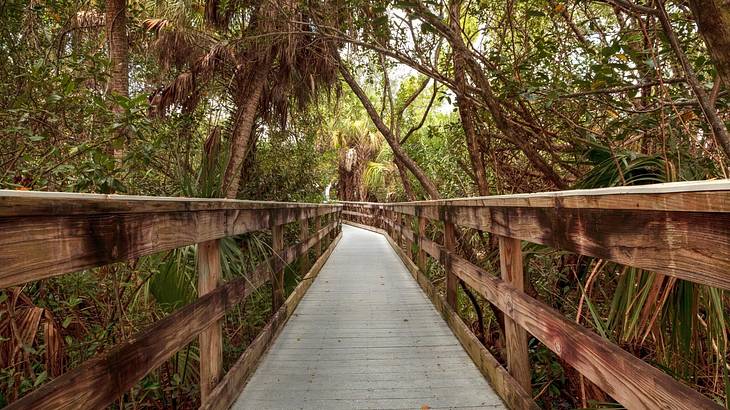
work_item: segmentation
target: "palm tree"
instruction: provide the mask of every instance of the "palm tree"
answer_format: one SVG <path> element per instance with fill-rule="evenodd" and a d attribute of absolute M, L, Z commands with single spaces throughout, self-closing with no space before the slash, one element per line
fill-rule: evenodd
<path fill-rule="evenodd" d="M 220 196 L 235 198 L 239 187 L 242 167 L 255 142 L 254 129 L 258 119 L 282 126 L 286 125 L 289 107 L 293 104 L 302 109 L 322 90 L 329 90 L 337 81 L 337 67 L 334 58 L 338 43 L 315 36 L 311 13 L 339 9 L 322 4 L 315 11 L 294 0 L 280 2 L 265 0 L 258 2 L 219 2 L 211 0 L 207 2 L 202 18 L 193 11 L 178 13 L 176 19 L 166 17 L 146 20 L 144 24 L 147 29 L 156 33 L 155 49 L 163 65 L 180 70 L 180 75 L 154 95 L 152 100 L 156 113 L 163 114 L 173 106 L 179 106 L 184 111 L 193 111 L 200 100 L 203 89 L 217 87 L 234 107 L 230 112 L 228 153 L 220 187 Z M 337 22 L 337 16 L 318 15 L 316 20 Z"/>
<path fill-rule="evenodd" d="M 338 198 L 345 201 L 363 201 L 368 199 L 368 187 L 364 179 L 367 168 L 378 153 L 382 145 L 379 133 L 370 131 L 363 120 L 347 121 L 344 125 L 334 126 L 331 132 L 333 144 L 338 150 L 338 180 L 337 184 Z"/>
<path fill-rule="evenodd" d="M 127 19 L 126 14 L 127 0 L 106 0 L 105 19 L 107 36 L 108 50 L 111 66 L 108 92 L 114 96 L 129 97 L 128 43 L 126 27 Z M 119 128 L 115 133 L 113 154 L 119 162 L 124 153 L 123 147 L 126 139 L 126 134 L 124 128 Z M 112 104 L 112 110 L 116 115 L 120 115 L 125 109 L 118 104 Z"/>

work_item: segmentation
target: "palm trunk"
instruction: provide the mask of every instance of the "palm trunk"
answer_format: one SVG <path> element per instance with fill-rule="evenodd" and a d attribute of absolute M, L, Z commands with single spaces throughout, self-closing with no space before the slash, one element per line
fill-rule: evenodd
<path fill-rule="evenodd" d="M 126 8 L 127 4 L 126 0 L 107 0 L 106 5 L 105 17 L 109 55 L 111 66 L 108 90 L 113 95 L 129 97 L 128 62 L 128 43 L 126 31 Z M 126 130 L 122 127 L 115 131 L 113 146 L 113 154 L 119 163 L 124 155 L 124 147 L 126 143 Z M 112 104 L 112 110 L 115 116 L 120 116 L 124 112 L 124 108 L 116 104 Z"/>
<path fill-rule="evenodd" d="M 383 121 L 364 92 L 341 61 L 339 61 L 339 70 L 343 78 L 348 84 L 352 90 L 360 100 L 374 124 L 384 137 L 391 148 L 397 160 L 402 162 L 405 167 L 414 175 L 431 199 L 439 199 L 440 196 L 436 187 L 430 179 L 420 167 L 403 149 L 397 139 Z"/>
<path fill-rule="evenodd" d="M 249 85 L 249 91 L 247 98 L 243 99 L 239 104 L 236 114 L 233 132 L 233 137 L 230 144 L 230 150 L 229 159 L 224 176 L 222 188 L 225 198 L 232 199 L 236 198 L 240 184 L 241 168 L 249 151 L 249 147 L 252 141 L 252 133 L 258 110 L 260 100 L 266 80 L 268 69 L 260 68 L 255 74 Z"/>

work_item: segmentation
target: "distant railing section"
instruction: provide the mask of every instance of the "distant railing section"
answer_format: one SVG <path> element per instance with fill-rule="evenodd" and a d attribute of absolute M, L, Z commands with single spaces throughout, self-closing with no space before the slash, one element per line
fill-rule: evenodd
<path fill-rule="evenodd" d="M 625 351 L 616 345 L 570 320 L 550 307 L 524 293 L 521 241 L 547 245 L 554 248 L 658 272 L 697 283 L 730 290 L 730 181 L 664 184 L 648 186 L 399 203 L 371 203 L 343 202 L 343 217 L 353 223 L 371 227 L 388 235 L 421 284 L 455 330 L 465 328 L 460 320 L 454 325 L 456 294 L 459 279 L 504 313 L 508 375 L 488 351 L 473 346 L 475 339 L 472 334 L 457 334 L 475 361 L 485 361 L 494 386 L 510 407 L 534 407 L 529 396 L 531 376 L 527 350 L 527 331 L 626 408 L 676 408 L 693 409 L 720 408 L 713 401 Z M 456 254 L 456 226 L 486 231 L 498 237 L 501 278 L 496 277 Z M 447 272 L 446 300 L 442 302 L 422 276 L 428 255 L 441 263 Z M 428 223 L 443 231 L 443 244 L 432 241 L 425 234 Z"/>
<path fill-rule="evenodd" d="M 131 259 L 184 246 L 198 244 L 198 299 L 171 314 L 107 353 L 99 355 L 51 381 L 7 407 L 16 409 L 102 408 L 113 402 L 176 352 L 199 336 L 200 354 L 201 401 L 204 408 L 227 408 L 240 391 L 255 362 L 299 301 L 312 280 L 303 281 L 286 300 L 284 293 L 284 268 L 299 258 L 308 258 L 309 249 L 313 249 L 318 259 L 308 274 L 307 280 L 318 272 L 339 238 L 341 205 L 242 201 L 232 200 L 144 197 L 7 191 L 0 190 L 0 289 L 33 281 Z M 221 320 L 227 310 L 243 300 L 256 289 L 269 282 L 272 286 L 273 318 L 230 371 L 222 378 L 222 343 Z M 262 230 L 271 230 L 273 255 L 244 277 L 222 284 L 219 244 L 221 238 Z M 298 243 L 284 246 L 284 225 L 298 222 L 300 233 Z M 310 218 L 314 223 L 314 231 L 310 233 Z"/>

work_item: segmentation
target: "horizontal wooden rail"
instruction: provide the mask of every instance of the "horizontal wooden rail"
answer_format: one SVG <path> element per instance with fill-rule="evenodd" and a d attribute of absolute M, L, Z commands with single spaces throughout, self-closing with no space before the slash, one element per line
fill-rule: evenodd
<path fill-rule="evenodd" d="M 720 408 L 713 401 L 567 318 L 545 304 L 527 295 L 520 289 L 490 274 L 454 253 L 453 249 L 433 241 L 424 235 L 425 224 L 421 221 L 417 232 L 401 222 L 403 215 L 487 231 L 505 238 L 521 239 L 588 256 L 597 257 L 636 267 L 654 270 L 698 283 L 730 290 L 730 183 L 723 181 L 689 184 L 666 184 L 644 187 L 448 200 L 388 204 L 344 202 L 343 216 L 354 222 L 382 228 L 410 269 L 418 269 L 407 251 L 401 251 L 401 237 L 407 248 L 415 242 L 419 253 L 426 253 L 446 267 L 448 281 L 457 278 L 488 300 L 518 326 L 531 334 L 582 374 L 627 408 Z M 490 376 L 498 391 L 509 404 L 516 403 L 514 393 L 520 389 L 514 378 L 505 378 L 502 373 L 492 371 Z M 516 356 L 515 364 L 510 360 L 510 374 L 524 379 L 524 346 L 514 331 L 506 342 Z M 501 252 L 506 242 L 500 241 Z M 521 274 L 521 265 L 514 271 Z"/>
<path fill-rule="evenodd" d="M 221 389 L 215 389 L 221 381 L 222 338 L 220 321 L 228 309 L 274 278 L 273 289 L 282 284 L 284 267 L 299 258 L 308 266 L 308 251 L 321 249 L 322 242 L 329 242 L 339 231 L 340 205 L 330 205 L 186 198 L 167 198 L 4 191 L 0 192 L 0 288 L 7 287 L 198 243 L 199 298 L 106 353 L 96 356 L 9 405 L 8 409 L 102 408 L 113 402 L 200 334 L 201 390 L 202 405 L 209 405 Z M 260 230 L 271 230 L 275 241 L 274 254 L 243 277 L 220 285 L 219 238 Z M 300 232 L 298 243 L 284 247 L 283 225 L 297 221 Z M 285 306 L 291 309 L 308 285 L 299 286 Z M 332 251 L 330 246 L 324 256 L 317 250 L 318 261 L 311 270 L 318 270 Z M 309 235 L 309 218 L 314 218 L 316 230 Z M 276 323 L 281 315 L 277 313 L 271 323 Z"/>
<path fill-rule="evenodd" d="M 345 221 L 345 223 L 385 235 L 391 245 L 401 258 L 406 266 L 452 330 L 478 368 L 490 381 L 494 389 L 502 398 L 510 409 L 528 409 L 535 410 L 539 408 L 532 398 L 500 364 L 494 356 L 486 349 L 454 310 L 449 306 L 444 297 L 439 294 L 436 288 L 429 280 L 424 273 L 404 252 L 401 248 L 385 230 L 367 225 L 349 221 Z"/>
<path fill-rule="evenodd" d="M 577 191 L 524 195 L 499 196 L 482 198 L 415 202 L 392 204 L 357 203 L 358 211 L 351 207 L 346 207 L 345 212 L 359 212 L 378 209 L 427 218 L 436 221 L 448 221 L 458 225 L 549 246 L 583 255 L 614 261 L 625 265 L 659 272 L 697 283 L 730 290 L 730 185 L 730 181 L 685 184 L 664 184 L 629 188 Z"/>
<path fill-rule="evenodd" d="M 71 371 L 62 375 L 7 407 L 9 409 L 57 409 L 61 408 L 96 409 L 105 407 L 132 387 L 148 373 L 158 367 L 171 356 L 190 342 L 203 330 L 222 317 L 228 309 L 241 301 L 267 281 L 272 266 L 290 263 L 314 246 L 314 244 L 336 229 L 336 222 L 331 222 L 304 242 L 289 246 L 281 255 L 274 255 L 260 264 L 246 277 L 240 278 L 218 288 L 166 317 L 108 353 L 97 356 Z"/>
<path fill-rule="evenodd" d="M 228 409 L 235 401 L 255 369 L 258 361 L 276 337 L 293 313 L 296 307 L 308 289 L 339 241 L 341 233 L 333 241 L 325 252 L 302 279 L 297 287 L 289 296 L 286 301 L 272 317 L 264 328 L 254 340 L 249 345 L 244 352 L 211 394 L 211 399 L 202 405 L 200 410 L 210 410 L 214 409 L 223 410 Z"/>
<path fill-rule="evenodd" d="M 263 230 L 273 226 L 333 213 L 339 209 L 336 205 L 290 204 L 243 201 L 186 199 L 155 199 L 111 196 L 75 194 L 52 194 L 6 191 L 0 192 L 0 289 L 11 286 L 151 254 L 180 247 L 253 231 Z"/>

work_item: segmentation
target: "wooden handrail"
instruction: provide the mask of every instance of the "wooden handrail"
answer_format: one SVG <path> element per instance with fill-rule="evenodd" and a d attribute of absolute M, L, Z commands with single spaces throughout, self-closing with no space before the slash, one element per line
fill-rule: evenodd
<path fill-rule="evenodd" d="M 445 266 L 447 273 L 446 303 L 453 312 L 454 280 L 461 280 L 503 312 L 509 322 L 533 335 L 565 361 L 627 408 L 720 408 L 713 401 L 585 328 L 567 319 L 557 311 L 524 293 L 515 274 L 521 274 L 521 266 L 516 266 L 520 239 L 584 255 L 597 257 L 636 267 L 657 271 L 702 284 L 730 290 L 730 181 L 715 181 L 698 183 L 665 184 L 627 188 L 547 193 L 384 204 L 374 203 L 341 202 L 344 217 L 353 222 L 383 229 L 397 247 L 417 245 L 417 255 L 427 254 Z M 451 224 L 490 232 L 499 236 L 502 259 L 502 280 L 457 255 L 448 233 Z M 507 333 L 508 365 L 512 377 L 506 386 L 503 382 L 496 388 L 503 397 L 514 397 L 514 391 L 525 388 L 526 342 L 517 328 Z M 439 244 L 425 237 L 426 219 L 443 224 L 446 244 Z M 424 255 L 411 262 L 407 248 L 400 255 L 416 269 L 425 267 Z M 403 216 L 413 216 L 419 219 L 418 230 L 414 231 L 400 222 Z"/>
<path fill-rule="evenodd" d="M 70 194 L 0 191 L 0 255 L 0 289 L 32 281 L 90 268 L 202 242 L 259 230 L 336 212 L 340 207 L 336 205 L 295 204 L 224 200 L 182 199 L 155 199 L 104 195 Z"/>
<path fill-rule="evenodd" d="M 282 274 L 284 267 L 316 248 L 318 259 L 313 268 L 319 270 L 332 249 L 320 252 L 323 241 L 332 242 L 339 230 L 340 205 L 245 201 L 190 198 L 170 198 L 5 191 L 0 191 L 0 289 L 11 286 L 198 243 L 199 298 L 154 324 L 107 353 L 99 355 L 51 381 L 10 405 L 9 409 L 101 408 L 111 403 L 200 334 L 201 398 L 204 405 L 220 390 L 215 387 L 221 381 L 222 340 L 220 321 L 226 311 L 273 278 L 274 289 L 279 293 L 274 306 L 275 312 L 283 302 Z M 274 234 L 274 254 L 244 277 L 221 284 L 218 239 L 258 230 L 271 230 Z M 299 242 L 286 248 L 283 239 L 283 225 L 298 221 L 300 230 Z M 286 318 L 285 311 L 274 316 L 267 332 L 273 332 Z M 254 350 L 243 352 L 246 358 L 259 358 L 263 342 L 259 341 Z M 308 233 L 309 218 L 315 218 L 316 231 Z"/>
<path fill-rule="evenodd" d="M 545 245 L 583 255 L 609 260 L 626 265 L 659 272 L 697 283 L 730 290 L 730 184 L 726 180 L 698 183 L 662 184 L 638 187 L 598 189 L 594 190 L 558 192 L 529 195 L 524 194 L 478 198 L 412 202 L 387 204 L 360 203 L 355 211 L 353 203 L 341 202 L 346 207 L 345 212 L 367 213 L 369 209 L 381 209 L 404 214 L 424 217 L 434 221 L 448 221 L 460 226 L 477 229 L 503 236 Z"/>

